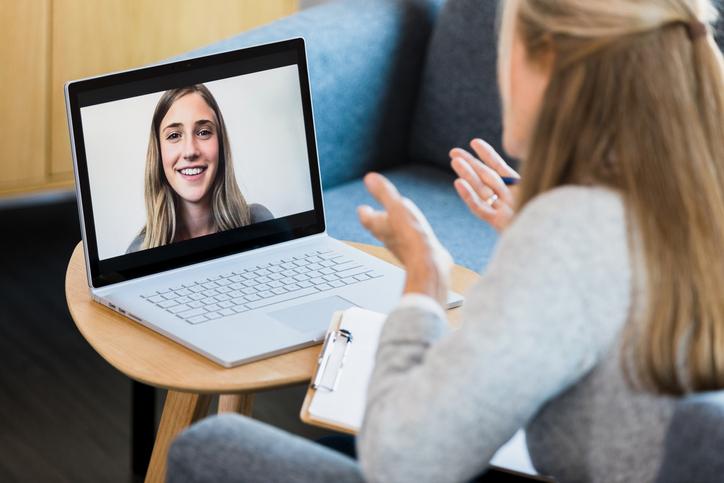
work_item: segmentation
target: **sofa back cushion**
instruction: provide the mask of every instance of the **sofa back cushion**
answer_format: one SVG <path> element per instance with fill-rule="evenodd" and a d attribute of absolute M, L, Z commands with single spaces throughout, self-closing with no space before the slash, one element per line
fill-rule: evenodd
<path fill-rule="evenodd" d="M 497 0 L 448 0 L 442 8 L 435 25 L 429 45 L 412 126 L 409 152 L 412 159 L 449 168 L 448 152 L 453 146 L 466 147 L 473 137 L 482 137 L 501 152 L 501 113 L 497 82 L 497 47 L 496 22 Z"/>
<path fill-rule="evenodd" d="M 367 171 L 405 162 L 407 156 L 411 118 L 415 107 L 417 88 L 423 66 L 426 47 L 441 0 L 336 0 L 304 11 L 185 55 L 191 57 L 300 36 L 306 39 L 318 150 L 324 189 L 361 177 Z"/>
<path fill-rule="evenodd" d="M 497 81 L 497 35 L 496 30 L 497 0 L 448 0 L 442 8 L 435 25 L 429 45 L 411 131 L 409 152 L 412 159 L 441 166 L 450 170 L 448 152 L 453 146 L 468 147 L 468 142 L 474 137 L 482 137 L 502 154 L 502 133 L 501 110 Z M 720 48 L 724 45 L 724 0 L 714 0 L 721 15 L 715 31 Z"/>

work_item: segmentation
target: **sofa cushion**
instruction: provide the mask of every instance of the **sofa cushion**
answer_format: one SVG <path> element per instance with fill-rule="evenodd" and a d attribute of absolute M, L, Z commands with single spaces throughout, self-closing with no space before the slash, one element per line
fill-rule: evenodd
<path fill-rule="evenodd" d="M 686 481 L 704 483 L 721 482 L 724 474 L 724 416 L 724 390 L 690 395 L 682 399 L 678 402 L 665 439 L 663 460 L 656 483 L 674 483 Z"/>
<path fill-rule="evenodd" d="M 438 237 L 452 255 L 456 263 L 477 271 L 483 268 L 487 263 L 497 238 L 496 232 L 488 225 L 472 215 L 457 194 L 452 184 L 455 177 L 437 168 L 412 163 L 381 172 L 394 183 L 402 194 L 416 203 L 426 216 Z M 356 208 L 363 203 L 378 207 L 363 185 L 362 181 L 358 180 L 325 190 L 324 194 L 327 228 L 330 235 L 339 239 L 381 245 L 361 225 L 357 217 Z"/>
<path fill-rule="evenodd" d="M 502 154 L 501 143 L 502 132 L 500 103 L 497 84 L 497 65 L 496 8 L 498 2 L 486 0 L 448 0 L 441 10 L 430 40 L 411 132 L 410 157 L 428 163 L 435 163 L 450 171 L 448 152 L 454 146 L 466 147 L 473 137 L 482 137 Z"/>

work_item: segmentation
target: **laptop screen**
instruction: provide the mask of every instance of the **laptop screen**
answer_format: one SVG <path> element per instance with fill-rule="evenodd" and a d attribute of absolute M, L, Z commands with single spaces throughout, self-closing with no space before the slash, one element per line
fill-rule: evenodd
<path fill-rule="evenodd" d="M 100 286 L 321 232 L 324 224 L 303 40 L 294 40 L 70 83 L 68 87 L 68 102 L 88 259 L 94 286 Z"/>

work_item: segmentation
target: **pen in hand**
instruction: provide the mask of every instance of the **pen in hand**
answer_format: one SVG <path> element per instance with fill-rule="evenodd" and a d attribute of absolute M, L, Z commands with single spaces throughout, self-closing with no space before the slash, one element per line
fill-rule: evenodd
<path fill-rule="evenodd" d="M 507 177 L 503 176 L 501 178 L 504 184 L 509 186 L 518 184 L 520 182 L 520 178 L 514 177 Z"/>

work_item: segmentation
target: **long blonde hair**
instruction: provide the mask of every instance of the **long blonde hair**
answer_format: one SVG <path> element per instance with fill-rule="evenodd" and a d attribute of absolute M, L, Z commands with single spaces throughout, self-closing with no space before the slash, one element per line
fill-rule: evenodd
<path fill-rule="evenodd" d="M 165 91 L 157 103 L 152 120 L 146 159 L 145 178 L 146 225 L 141 232 L 143 239 L 142 248 L 153 248 L 171 243 L 176 236 L 177 222 L 176 204 L 178 197 L 167 180 L 163 168 L 160 145 L 160 125 L 163 118 L 176 100 L 190 93 L 198 93 L 214 112 L 218 121 L 219 160 L 217 173 L 212 185 L 212 219 L 214 232 L 236 228 L 250 224 L 250 210 L 239 188 L 235 177 L 230 145 L 224 120 L 218 105 L 210 91 L 202 84 Z"/>
<path fill-rule="evenodd" d="M 603 185 L 617 190 L 624 197 L 631 253 L 641 257 L 645 271 L 633 274 L 647 286 L 645 304 L 643 316 L 629 321 L 623 334 L 623 362 L 629 381 L 649 390 L 669 394 L 724 388 L 724 169 L 724 62 L 710 30 L 717 13 L 709 0 L 510 0 L 503 11 L 500 59 L 507 59 L 512 35 L 519 35 L 532 63 L 550 48 L 554 52 L 553 70 L 523 168 L 518 209 L 540 193 L 564 184 Z M 501 64 L 501 75 L 509 67 Z M 708 32 L 700 31 L 708 23 Z"/>

